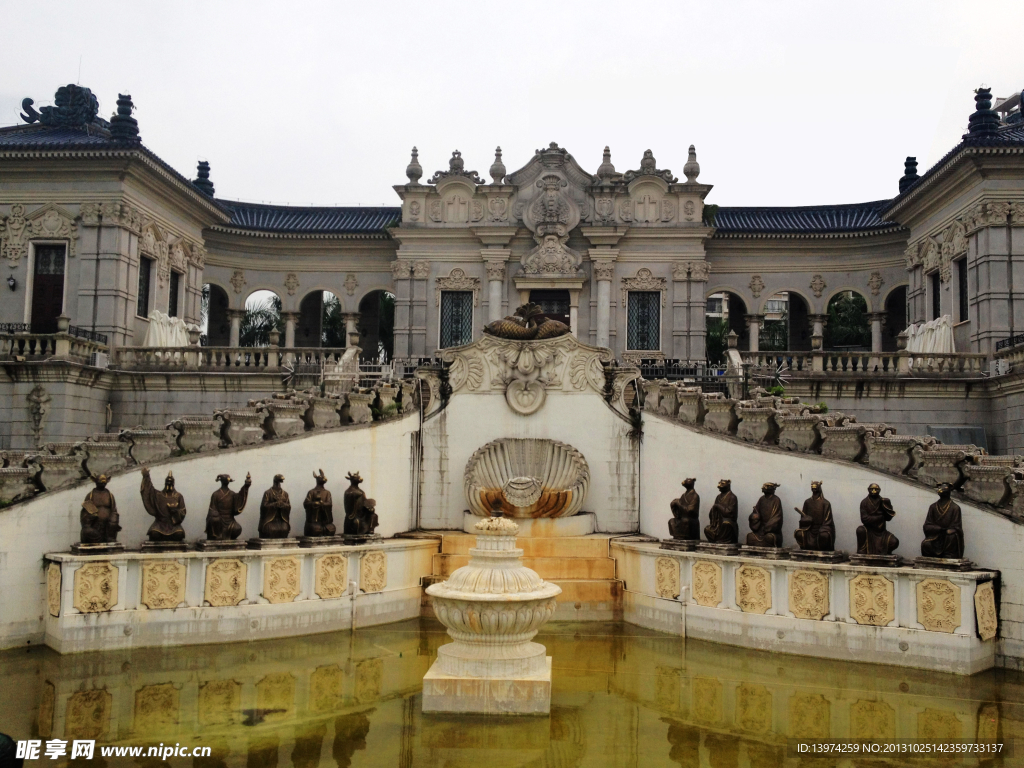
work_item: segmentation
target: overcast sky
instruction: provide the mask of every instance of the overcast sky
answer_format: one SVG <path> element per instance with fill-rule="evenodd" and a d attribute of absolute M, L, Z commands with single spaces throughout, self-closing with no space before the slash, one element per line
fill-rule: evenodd
<path fill-rule="evenodd" d="M 1024 89 L 1019 40 L 1024 21 L 1022 0 L 892 2 L 593 2 L 302 2 L 34 2 L 6 3 L 0 62 L 0 124 L 17 124 L 22 97 L 50 105 L 57 86 L 75 81 L 92 89 L 109 118 L 119 91 L 132 93 L 144 144 L 191 179 L 197 159 L 208 159 L 219 197 L 292 204 L 395 205 L 412 145 L 418 145 L 425 180 L 457 150 L 484 178 L 500 143 L 509 173 L 523 165 L 536 149 L 556 140 L 594 173 L 607 143 L 618 171 L 637 168 L 645 148 L 681 178 L 689 144 L 696 144 L 702 181 L 716 186 L 707 200 L 724 205 L 798 205 L 855 202 L 893 197 L 906 155 L 917 155 L 923 171 L 959 141 L 973 107 L 973 89 L 985 83 L 1000 97 Z"/>

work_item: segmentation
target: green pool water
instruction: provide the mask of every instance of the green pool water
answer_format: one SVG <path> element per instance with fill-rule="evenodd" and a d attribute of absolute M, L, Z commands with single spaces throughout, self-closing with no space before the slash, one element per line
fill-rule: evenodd
<path fill-rule="evenodd" d="M 1024 735 L 1024 675 L 998 670 L 966 678 L 888 667 L 807 659 L 675 638 L 622 623 L 551 623 L 538 637 L 554 660 L 551 716 L 498 718 L 424 715 L 421 710 L 421 680 L 447 636 L 433 620 L 415 620 L 373 628 L 286 640 L 61 656 L 42 647 L 0 653 L 0 730 L 17 739 L 96 739 L 97 745 L 211 747 L 209 758 L 99 757 L 75 764 L 102 766 L 134 765 L 261 766 L 479 766 L 707 766 L 711 768 L 759 768 L 763 766 L 1024 765 L 1024 754 L 987 758 L 849 759 L 786 757 L 788 738 L 842 738 L 1013 739 Z M 68 760 L 27 761 L 26 766 L 63 765 Z"/>

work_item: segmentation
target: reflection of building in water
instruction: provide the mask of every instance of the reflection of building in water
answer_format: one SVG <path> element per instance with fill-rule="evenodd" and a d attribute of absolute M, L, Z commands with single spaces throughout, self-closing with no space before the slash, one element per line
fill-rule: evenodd
<path fill-rule="evenodd" d="M 106 745 L 156 742 L 211 745 L 214 761 L 225 766 L 479 766 L 482 753 L 495 758 L 489 764 L 554 768 L 591 765 L 782 766 L 788 738 L 917 738 L 967 740 L 1001 737 L 1024 726 L 1013 714 L 1024 702 L 1024 691 L 1009 677 L 991 670 L 968 678 L 897 668 L 884 675 L 869 666 L 741 650 L 667 636 L 627 625 L 609 635 L 562 634 L 558 625 L 538 637 L 555 659 L 551 717 L 481 720 L 421 714 L 418 701 L 421 679 L 446 636 L 436 624 L 415 621 L 357 632 L 207 648 L 198 669 L 194 648 L 61 656 L 45 650 L 0 654 L 0 673 L 12 686 L 0 704 L 0 720 L 9 731 L 62 739 L 93 738 Z"/>

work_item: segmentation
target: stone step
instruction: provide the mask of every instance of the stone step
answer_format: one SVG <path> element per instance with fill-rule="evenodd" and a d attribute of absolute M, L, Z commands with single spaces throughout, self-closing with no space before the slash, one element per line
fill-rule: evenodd
<path fill-rule="evenodd" d="M 524 551 L 524 558 L 605 558 L 609 556 L 609 543 L 612 535 L 593 534 L 584 537 L 518 538 L 516 546 Z M 441 550 L 443 554 L 460 555 L 468 555 L 470 548 L 475 547 L 476 536 L 462 533 L 446 533 L 443 537 Z"/>
<path fill-rule="evenodd" d="M 525 566 L 537 572 L 543 579 L 551 581 L 559 579 L 613 579 L 615 575 L 615 560 L 608 557 L 524 557 L 523 562 Z M 434 554 L 433 559 L 433 576 L 447 577 L 457 569 L 468 564 L 471 556 L 467 554 Z"/>

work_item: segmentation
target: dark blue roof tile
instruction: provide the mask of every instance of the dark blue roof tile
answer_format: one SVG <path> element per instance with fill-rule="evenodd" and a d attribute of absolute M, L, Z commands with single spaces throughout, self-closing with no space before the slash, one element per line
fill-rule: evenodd
<path fill-rule="evenodd" d="M 401 216 L 401 207 L 317 207 L 266 205 L 222 200 L 218 199 L 217 203 L 229 211 L 231 216 L 230 227 L 265 232 L 311 234 L 337 234 L 382 232 L 399 221 Z"/>
<path fill-rule="evenodd" d="M 782 233 L 804 234 L 862 232 L 890 228 L 896 224 L 884 220 L 881 213 L 891 203 L 890 199 L 865 203 L 796 207 L 719 207 L 715 219 L 715 225 L 719 233 Z"/>

